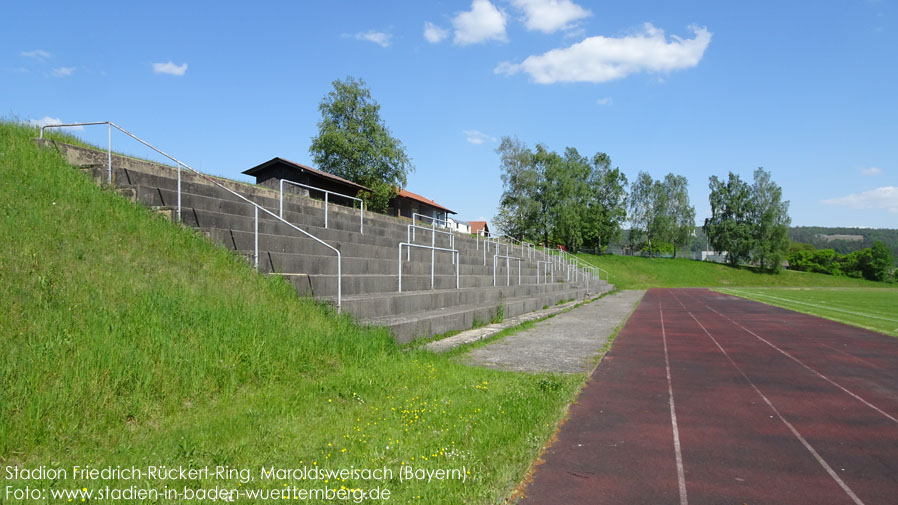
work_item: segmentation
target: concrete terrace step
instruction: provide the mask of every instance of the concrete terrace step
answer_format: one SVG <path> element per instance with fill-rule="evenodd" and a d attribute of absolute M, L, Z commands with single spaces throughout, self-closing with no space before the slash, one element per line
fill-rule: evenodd
<path fill-rule="evenodd" d="M 398 293 L 398 277 L 394 274 L 356 274 L 342 276 L 342 292 L 344 296 L 360 294 L 385 293 Z M 300 295 L 310 294 L 316 297 L 335 297 L 337 293 L 337 276 L 325 274 L 288 274 L 283 276 L 295 286 Z M 432 288 L 430 275 L 407 275 L 403 274 L 402 281 L 403 292 L 430 290 L 456 290 L 456 275 L 434 275 Z M 457 285 L 461 288 L 493 288 L 492 276 L 459 276 Z"/>
<path fill-rule="evenodd" d="M 292 235 L 283 235 L 276 233 L 264 233 L 264 228 L 260 223 L 259 244 L 260 251 L 290 254 L 307 254 L 333 256 L 334 252 L 312 239 L 304 236 L 299 232 L 285 226 L 284 232 Z M 394 274 L 399 257 L 398 243 L 388 246 L 376 246 L 351 242 L 331 242 L 327 243 L 340 251 L 343 258 L 358 258 L 377 259 L 392 262 Z M 229 249 L 246 252 L 255 251 L 255 233 L 227 228 L 205 227 L 198 227 L 207 237 L 224 245 Z M 431 259 L 431 250 L 414 248 L 411 253 L 411 262 L 426 262 L 429 266 Z M 491 274 L 492 265 L 484 267 L 474 259 L 462 255 L 460 263 L 463 267 L 466 265 L 472 268 L 478 266 Z M 451 264 L 451 253 L 436 250 L 435 259 L 437 264 Z M 522 272 L 536 273 L 534 269 L 527 270 L 522 267 Z M 407 250 L 403 248 L 403 257 L 408 258 Z M 406 258 L 404 265 L 409 264 Z M 205 221 L 205 217 L 200 218 Z"/>
<path fill-rule="evenodd" d="M 583 298 L 586 294 L 585 289 L 574 289 L 553 292 L 542 296 L 525 296 L 502 299 L 495 299 L 491 301 L 424 311 L 409 314 L 384 316 L 359 319 L 364 323 L 376 326 L 387 326 L 399 343 L 405 343 L 419 337 L 430 337 L 450 331 L 471 328 L 477 323 L 482 324 L 490 322 L 502 308 L 504 317 L 512 317 L 535 310 L 542 309 L 545 305 L 551 306 L 563 300 Z"/>
<path fill-rule="evenodd" d="M 423 312 L 455 306 L 474 305 L 489 303 L 496 300 L 523 297 L 543 296 L 572 289 L 570 284 L 560 284 L 546 285 L 524 285 L 505 287 L 472 288 L 433 290 L 355 295 L 344 296 L 342 302 L 343 309 L 359 318 L 373 318 L 394 315 L 405 315 L 418 312 Z"/>
<path fill-rule="evenodd" d="M 332 275 L 337 275 L 337 258 L 335 254 L 328 255 L 275 252 L 263 249 L 260 253 L 260 270 L 264 273 L 318 273 Z M 398 276 L 398 258 L 382 259 L 367 257 L 342 256 L 341 267 L 343 275 L 381 274 Z M 431 264 L 429 259 L 407 262 L 403 257 L 402 268 L 403 277 L 410 275 L 431 275 Z M 458 270 L 459 276 L 483 276 L 493 278 L 492 266 L 485 267 L 478 265 L 460 264 Z M 455 275 L 456 267 L 445 258 L 441 261 L 433 264 L 434 275 Z M 517 273 L 515 270 L 512 274 L 511 284 L 537 284 L 535 271 L 528 272 L 530 275 L 521 275 L 521 283 L 518 282 Z M 508 285 L 505 267 L 497 267 L 497 285 Z M 252 257 L 252 250 L 239 251 L 248 258 Z"/>

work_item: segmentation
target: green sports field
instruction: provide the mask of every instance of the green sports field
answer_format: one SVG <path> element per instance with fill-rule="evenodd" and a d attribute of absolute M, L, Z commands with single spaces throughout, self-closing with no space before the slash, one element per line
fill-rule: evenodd
<path fill-rule="evenodd" d="M 890 288 L 835 288 L 807 287 L 785 288 L 758 288 L 721 288 L 717 291 L 769 304 L 865 328 L 898 337 L 898 289 Z"/>

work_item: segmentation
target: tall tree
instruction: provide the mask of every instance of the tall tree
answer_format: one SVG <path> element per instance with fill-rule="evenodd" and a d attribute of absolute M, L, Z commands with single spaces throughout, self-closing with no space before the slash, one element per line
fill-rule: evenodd
<path fill-rule="evenodd" d="M 587 188 L 585 217 L 583 221 L 584 230 L 583 235 L 585 242 L 593 244 L 597 249 L 604 250 L 612 242 L 620 238 L 622 225 L 627 215 L 626 207 L 627 203 L 627 178 L 619 168 L 611 169 L 611 159 L 606 153 L 596 153 L 591 160 L 591 168 Z"/>
<path fill-rule="evenodd" d="M 752 217 L 754 213 L 751 187 L 737 175 L 730 172 L 729 179 L 725 182 L 712 175 L 709 180 L 711 213 L 711 217 L 705 219 L 704 229 L 713 250 L 727 253 L 727 263 L 733 266 L 738 265 L 750 259 L 754 244 Z"/>
<path fill-rule="evenodd" d="M 503 137 L 496 151 L 500 156 L 500 166 L 503 189 L 498 214 L 494 220 L 497 226 L 503 233 L 519 239 L 532 238 L 540 228 L 542 205 L 540 201 L 544 177 L 537 169 L 533 158 L 534 154 L 528 147 L 516 138 Z"/>
<path fill-rule="evenodd" d="M 629 213 L 628 218 L 630 225 L 629 241 L 634 246 L 645 238 L 650 244 L 652 238 L 650 234 L 654 218 L 655 191 L 653 178 L 646 172 L 641 171 L 631 185 L 629 199 Z"/>
<path fill-rule="evenodd" d="M 687 178 L 670 173 L 661 181 L 656 181 L 647 172 L 640 172 L 631 187 L 629 202 L 630 206 L 631 242 L 638 243 L 644 236 L 646 245 L 643 247 L 652 253 L 672 248 L 675 256 L 678 247 L 682 247 L 688 243 L 694 227 L 694 209 L 689 203 Z"/>
<path fill-rule="evenodd" d="M 704 229 L 715 251 L 727 251 L 727 262 L 733 266 L 752 260 L 757 261 L 762 270 L 777 272 L 789 248 L 788 229 L 791 221 L 788 215 L 789 201 L 782 201 L 782 189 L 772 181 L 769 173 L 759 167 L 754 173 L 754 182 L 752 186 L 730 171 L 726 184 L 713 175 L 709 181 L 712 217 L 705 220 Z"/>
<path fill-rule="evenodd" d="M 753 202 L 752 209 L 755 229 L 754 238 L 754 257 L 763 271 L 778 272 L 789 248 L 788 230 L 791 222 L 788 212 L 789 201 L 782 201 L 782 189 L 771 180 L 770 173 L 759 167 L 754 173 L 754 183 L 752 187 L 752 196 Z"/>
<path fill-rule="evenodd" d="M 380 116 L 380 106 L 371 96 L 370 91 L 363 80 L 347 76 L 346 80 L 332 81 L 333 88 L 320 102 L 319 107 L 322 117 L 318 125 L 319 131 L 317 136 L 312 138 L 310 152 L 316 164 L 322 170 L 371 188 L 375 193 L 363 196 L 372 210 L 384 212 L 396 189 L 406 185 L 407 174 L 414 169 L 402 143 L 394 137 Z"/>
<path fill-rule="evenodd" d="M 676 256 L 678 247 L 683 247 L 689 243 L 695 228 L 695 212 L 694 207 L 690 205 L 688 193 L 688 182 L 685 177 L 669 173 L 661 184 L 664 194 L 665 208 L 663 212 L 667 217 L 665 224 L 666 238 L 674 247 L 674 256 Z"/>
<path fill-rule="evenodd" d="M 583 221 L 586 209 L 587 182 L 589 175 L 590 168 L 588 159 L 581 156 L 575 148 L 567 147 L 563 158 L 552 152 L 554 163 L 547 166 L 546 176 L 547 184 L 547 195 L 549 202 L 548 210 L 551 224 L 551 236 L 554 243 L 563 244 L 569 251 L 576 252 L 583 245 Z"/>

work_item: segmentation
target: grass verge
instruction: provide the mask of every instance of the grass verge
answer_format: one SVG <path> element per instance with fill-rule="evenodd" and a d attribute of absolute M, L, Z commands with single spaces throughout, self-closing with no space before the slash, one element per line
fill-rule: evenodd
<path fill-rule="evenodd" d="M 646 289 L 654 287 L 664 288 L 745 286 L 754 287 L 849 287 L 862 288 L 890 287 L 889 285 L 865 280 L 805 272 L 785 271 L 778 274 L 770 274 L 760 273 L 751 268 L 743 267 L 736 268 L 709 262 L 703 262 L 686 259 L 670 259 L 609 255 L 599 256 L 588 254 L 577 254 L 581 259 L 607 270 L 610 275 L 610 282 L 620 289 Z"/>
<path fill-rule="evenodd" d="M 101 488 L 209 488 L 282 490 L 291 488 L 368 490 L 377 487 L 390 489 L 393 503 L 496 504 L 517 483 L 579 389 L 583 378 L 562 379 L 553 375 L 500 372 L 461 365 L 446 356 L 398 348 L 385 330 L 362 328 L 309 299 L 297 299 L 292 288 L 279 278 L 258 275 L 243 261 L 189 229 L 180 228 L 96 185 L 62 161 L 56 152 L 37 149 L 31 140 L 37 130 L 0 122 L 0 356 L 0 467 L 68 469 L 68 479 L 4 480 L 4 487 L 90 491 L 95 501 Z M 163 481 L 72 478 L 75 465 L 97 468 L 166 466 L 196 468 L 221 466 L 250 472 L 246 482 L 238 474 L 220 479 Z M 380 481 L 353 477 L 303 481 L 259 478 L 262 468 L 390 469 L 393 475 Z M 431 471 L 442 469 L 460 471 L 460 478 L 398 481 L 404 467 Z M 182 503 L 182 497 L 127 500 L 131 503 Z M 6 497 L 4 503 L 34 503 Z"/>
<path fill-rule="evenodd" d="M 893 336 L 898 336 L 898 289 L 868 288 L 730 288 L 717 290 L 721 292 L 788 309 L 821 317 L 851 325 L 861 327 Z"/>

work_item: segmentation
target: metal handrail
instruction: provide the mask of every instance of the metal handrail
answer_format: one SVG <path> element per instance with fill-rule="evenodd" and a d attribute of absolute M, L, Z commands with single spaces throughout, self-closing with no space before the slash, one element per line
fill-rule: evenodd
<path fill-rule="evenodd" d="M 412 221 L 415 221 L 416 216 L 428 219 L 430 219 L 432 224 L 435 224 L 436 221 L 440 221 L 440 222 L 444 223 L 443 227 L 449 228 L 448 221 L 448 220 L 436 218 L 431 216 L 424 215 L 419 213 L 413 213 L 412 216 Z"/>
<path fill-rule="evenodd" d="M 407 224 L 407 242 L 412 243 L 416 239 L 415 230 L 420 229 L 432 232 L 431 239 L 432 237 L 431 246 L 435 246 L 435 237 L 437 233 L 449 235 L 449 248 L 454 249 L 455 247 L 454 234 L 446 231 L 438 230 L 432 227 L 428 227 L 412 224 Z M 407 252 L 408 259 L 406 260 L 410 261 L 410 248 Z M 454 257 L 453 259 L 453 265 L 454 263 Z"/>
<path fill-rule="evenodd" d="M 550 270 L 549 267 L 552 263 L 549 261 L 541 260 L 537 260 L 537 284 L 540 284 L 540 276 L 539 272 L 540 268 L 540 265 L 543 265 L 543 284 L 546 284 L 545 280 L 545 276 L 549 275 Z M 551 282 L 554 283 L 554 267 L 551 271 Z"/>
<path fill-rule="evenodd" d="M 432 226 L 430 227 L 413 224 L 407 224 L 407 240 L 410 242 L 416 239 L 416 235 L 415 230 L 419 229 L 427 231 L 430 231 L 434 234 L 444 234 L 450 236 L 450 247 L 454 247 L 455 239 L 454 241 L 455 235 L 451 231 L 437 230 Z"/>
<path fill-rule="evenodd" d="M 459 280 L 460 258 L 456 258 L 459 254 L 458 250 L 418 244 L 406 243 L 399 243 L 398 248 L 398 292 L 402 292 L 402 247 L 405 246 L 409 248 L 414 247 L 423 248 L 432 250 L 431 267 L 431 289 L 434 289 L 435 284 L 434 261 L 434 252 L 437 250 L 451 252 L 453 253 L 453 262 L 456 266 L 455 272 L 456 282 L 456 289 L 459 289 Z"/>
<path fill-rule="evenodd" d="M 501 255 L 495 254 L 493 257 L 493 273 L 494 287 L 496 287 L 497 283 L 496 260 L 499 258 L 504 258 L 506 261 L 507 286 L 510 286 L 510 267 L 509 263 L 512 259 L 518 262 L 518 285 L 522 284 L 521 283 L 521 263 L 522 259 L 514 256 L 505 255 Z"/>
<path fill-rule="evenodd" d="M 284 184 L 286 183 L 305 188 L 323 192 L 325 195 L 324 227 L 328 229 L 328 195 L 331 194 L 360 202 L 360 234 L 363 234 L 364 205 L 364 201 L 360 198 L 355 197 L 323 189 L 289 180 L 279 179 L 279 205 L 280 217 L 283 218 L 284 190 Z"/>
<path fill-rule="evenodd" d="M 112 179 L 111 148 L 111 128 L 115 128 L 130 137 L 178 164 L 178 220 L 181 221 L 181 166 L 193 172 L 198 176 L 210 182 L 240 199 L 254 206 L 254 259 L 255 269 L 259 269 L 258 227 L 260 210 L 330 249 L 336 253 L 338 282 L 337 287 L 337 301 L 336 306 L 337 312 L 341 313 L 342 289 L 342 258 L 339 250 L 320 239 L 284 219 L 220 183 L 212 177 L 197 170 L 152 145 L 128 131 L 112 122 L 91 122 L 87 123 L 77 123 L 50 125 L 45 125 L 41 127 L 39 138 L 43 138 L 43 129 L 48 128 L 99 125 L 104 124 L 108 125 L 109 139 L 107 148 L 109 183 Z"/>

